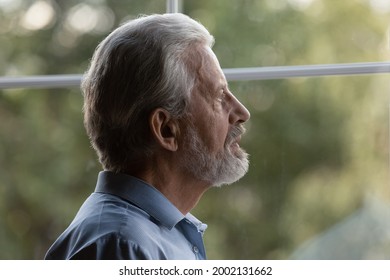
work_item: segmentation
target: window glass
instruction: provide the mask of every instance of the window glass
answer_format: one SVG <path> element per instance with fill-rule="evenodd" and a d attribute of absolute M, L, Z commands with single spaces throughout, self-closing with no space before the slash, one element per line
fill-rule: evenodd
<path fill-rule="evenodd" d="M 389 248 L 390 240 L 386 233 L 390 230 L 386 215 L 390 206 L 389 187 L 389 75 L 374 76 L 337 77 L 230 83 L 231 88 L 251 112 L 247 133 L 243 138 L 242 145 L 249 152 L 251 164 L 248 174 L 233 186 L 227 186 L 222 189 L 213 189 L 206 194 L 196 209 L 198 216 L 203 216 L 210 225 L 206 237 L 210 258 L 253 259 L 281 259 L 300 258 L 353 259 L 382 258 L 390 254 Z"/>
<path fill-rule="evenodd" d="M 230 88 L 251 112 L 251 118 L 241 144 L 249 152 L 251 164 L 247 175 L 234 185 L 208 191 L 194 210 L 194 214 L 209 225 L 205 235 L 208 257 L 212 259 L 245 259 L 362 258 L 387 259 L 390 254 L 389 225 L 387 216 L 389 204 L 389 74 L 357 76 L 304 78 L 261 81 L 230 82 Z M 82 97 L 77 87 L 68 89 L 18 89 L 0 90 L 0 259 L 41 259 L 51 243 L 70 222 L 80 205 L 93 189 L 100 166 L 86 136 L 82 121 Z M 390 2 L 386 0 L 327 1 L 323 0 L 195 0 L 182 0 L 183 12 L 201 21 L 216 38 L 215 51 L 223 68 L 344 63 L 389 60 L 389 28 Z M 120 23 L 139 14 L 162 13 L 166 8 L 166 1 L 136 1 L 102 0 L 96 1 L 0 0 L 0 76 L 84 73 L 97 43 Z"/>
<path fill-rule="evenodd" d="M 154 0 L 145 1 L 131 0 L 97 0 L 77 1 L 73 0 L 65 1 L 43 0 L 36 1 L 20 0 L 0 0 L 0 23 L 2 27 L 0 31 L 0 43 L 1 47 L 0 60 L 0 75 L 5 76 L 83 73 L 86 69 L 93 51 L 99 42 L 113 29 L 126 20 L 134 18 L 141 14 L 164 13 L 166 8 L 166 1 Z"/>
<path fill-rule="evenodd" d="M 240 1 L 230 0 L 217 0 L 213 1 L 201 0 L 185 0 L 184 5 L 184 12 L 204 23 L 216 37 L 215 51 L 220 58 L 222 67 L 249 67 L 341 63 L 375 61 L 384 60 L 384 55 L 388 60 L 390 1 L 368 0 L 335 1 L 315 0 L 267 0 L 263 1 L 247 0 Z"/>

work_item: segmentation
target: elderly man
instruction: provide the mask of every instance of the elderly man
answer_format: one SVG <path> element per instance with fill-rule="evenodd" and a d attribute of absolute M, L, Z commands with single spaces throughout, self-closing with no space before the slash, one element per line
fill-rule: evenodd
<path fill-rule="evenodd" d="M 227 82 L 216 57 L 211 48 L 214 40 L 205 27 L 184 14 L 171 14 L 144 16 L 128 22 L 115 30 L 100 43 L 93 56 L 90 67 L 82 84 L 84 95 L 84 120 L 87 133 L 104 169 L 99 174 L 95 191 L 86 200 L 70 225 L 59 237 L 46 254 L 45 259 L 206 259 L 203 241 L 203 234 L 206 226 L 188 212 L 194 208 L 205 191 L 211 187 L 235 182 L 248 171 L 248 156 L 239 146 L 241 136 L 244 132 L 243 123 L 251 117 L 248 111 L 229 90 Z"/>

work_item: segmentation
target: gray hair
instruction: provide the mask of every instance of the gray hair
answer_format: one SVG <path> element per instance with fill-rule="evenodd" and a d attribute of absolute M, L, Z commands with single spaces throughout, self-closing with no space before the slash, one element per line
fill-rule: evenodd
<path fill-rule="evenodd" d="M 153 142 L 148 122 L 150 113 L 157 108 L 165 108 L 175 119 L 184 116 L 191 92 L 196 80 L 196 71 L 191 67 L 192 51 L 198 45 L 212 46 L 214 39 L 203 25 L 183 14 L 170 14 L 143 16 L 128 22 L 119 27 L 110 34 L 98 45 L 92 58 L 90 68 L 85 74 L 81 87 L 84 95 L 84 122 L 87 133 L 104 169 L 119 172 L 129 168 L 141 168 L 153 153 Z"/>

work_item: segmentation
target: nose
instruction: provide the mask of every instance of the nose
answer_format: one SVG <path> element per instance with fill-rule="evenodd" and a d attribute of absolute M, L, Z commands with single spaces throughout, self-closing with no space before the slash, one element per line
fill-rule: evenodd
<path fill-rule="evenodd" d="M 230 115 L 229 122 L 232 124 L 238 124 L 243 123 L 249 120 L 250 116 L 250 113 L 246 107 L 233 95 L 232 96 L 232 110 Z"/>

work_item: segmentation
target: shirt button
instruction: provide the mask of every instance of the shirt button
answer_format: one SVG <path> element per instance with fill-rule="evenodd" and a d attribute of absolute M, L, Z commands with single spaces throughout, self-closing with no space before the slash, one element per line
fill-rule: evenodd
<path fill-rule="evenodd" d="M 193 250 L 195 254 L 198 254 L 199 252 L 199 250 L 197 246 L 193 246 Z"/>

